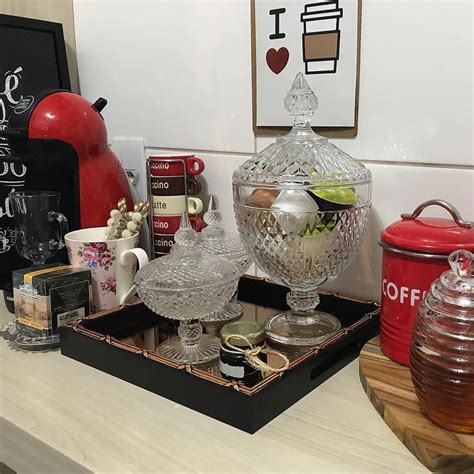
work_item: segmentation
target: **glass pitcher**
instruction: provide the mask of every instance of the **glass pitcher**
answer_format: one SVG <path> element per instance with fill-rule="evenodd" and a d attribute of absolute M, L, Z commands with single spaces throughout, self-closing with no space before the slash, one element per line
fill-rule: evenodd
<path fill-rule="evenodd" d="M 423 410 L 435 423 L 449 430 L 464 433 L 474 433 L 474 255 L 465 250 L 459 250 L 450 254 L 449 259 L 451 270 L 443 273 L 432 285 L 419 308 L 412 337 L 410 357 L 410 368 L 413 382 Z"/>

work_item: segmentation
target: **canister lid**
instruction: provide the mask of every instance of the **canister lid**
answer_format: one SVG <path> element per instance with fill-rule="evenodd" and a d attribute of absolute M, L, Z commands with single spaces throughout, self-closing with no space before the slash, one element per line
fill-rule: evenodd
<path fill-rule="evenodd" d="M 384 243 L 399 249 L 442 255 L 449 255 L 453 250 L 464 249 L 474 252 L 474 228 L 472 224 L 463 220 L 455 207 L 445 201 L 439 200 L 431 200 L 423 203 L 411 214 L 402 214 L 402 219 L 393 223 L 381 232 L 380 238 Z M 438 205 L 448 210 L 453 218 L 440 218 L 428 217 L 418 218 L 423 209 L 431 205 Z"/>

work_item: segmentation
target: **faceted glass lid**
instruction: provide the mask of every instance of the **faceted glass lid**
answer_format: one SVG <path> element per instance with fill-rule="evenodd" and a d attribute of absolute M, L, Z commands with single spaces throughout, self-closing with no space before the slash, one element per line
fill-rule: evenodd
<path fill-rule="evenodd" d="M 461 307 L 474 309 L 474 255 L 470 252 L 466 250 L 456 250 L 449 255 L 448 259 L 451 269 L 443 273 L 438 281 L 433 284 L 431 291 L 436 298 L 444 303 Z M 474 312 L 471 316 L 474 317 Z"/>
<path fill-rule="evenodd" d="M 192 228 L 187 214 L 183 213 L 180 227 L 175 234 L 175 243 L 170 254 L 154 260 L 139 270 L 136 275 L 135 282 L 138 286 L 159 290 L 176 291 L 190 289 L 203 288 L 226 284 L 239 278 L 241 273 L 234 264 L 221 257 L 203 252 L 198 247 L 198 235 Z"/>
<path fill-rule="evenodd" d="M 332 187 L 371 183 L 371 172 L 363 165 L 331 143 L 324 137 L 318 135 L 312 130 L 310 121 L 317 107 L 318 101 L 302 73 L 298 73 L 284 101 L 285 108 L 293 119 L 293 126 L 292 130 L 239 167 L 234 173 L 233 178 L 234 184 L 266 184 L 273 185 L 294 183 L 318 187 Z"/>
<path fill-rule="evenodd" d="M 200 233 L 199 244 L 201 249 L 205 252 L 220 256 L 230 261 L 237 266 L 242 273 L 248 270 L 252 262 L 248 249 L 246 248 L 239 235 L 226 232 L 221 225 L 222 217 L 221 213 L 217 210 L 214 198 L 211 195 L 208 209 L 203 218 L 207 225 Z"/>

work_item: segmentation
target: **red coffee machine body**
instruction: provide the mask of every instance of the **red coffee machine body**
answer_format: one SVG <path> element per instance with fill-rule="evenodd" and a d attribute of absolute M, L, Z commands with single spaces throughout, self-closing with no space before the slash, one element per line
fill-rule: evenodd
<path fill-rule="evenodd" d="M 105 99 L 100 98 L 93 104 L 77 94 L 65 91 L 47 90 L 33 96 L 26 96 L 17 105 L 4 132 L 15 155 L 24 162 L 28 170 L 26 188 L 56 190 L 60 192 L 63 212 L 69 220 L 71 229 L 104 226 L 109 217 L 110 210 L 116 207 L 119 199 L 125 197 L 129 203 L 133 203 L 129 182 L 119 160 L 109 146 L 105 122 L 100 112 L 107 103 Z"/>
<path fill-rule="evenodd" d="M 383 247 L 380 338 L 382 351 L 391 359 L 405 366 L 409 366 L 409 351 L 413 326 L 419 305 L 432 282 L 450 267 L 446 258 L 455 249 L 465 249 L 474 252 L 474 229 L 470 223 L 463 220 L 454 206 L 442 200 L 432 200 L 423 203 L 410 215 L 403 214 L 401 220 L 395 222 L 382 231 L 379 244 Z M 451 213 L 452 218 L 442 218 L 418 217 L 423 210 L 430 205 L 437 205 L 445 208 Z"/>

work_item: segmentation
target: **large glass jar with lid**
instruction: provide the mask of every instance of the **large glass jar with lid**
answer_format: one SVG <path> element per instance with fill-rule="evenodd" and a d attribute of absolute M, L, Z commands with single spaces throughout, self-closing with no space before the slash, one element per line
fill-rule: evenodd
<path fill-rule="evenodd" d="M 333 279 L 348 266 L 360 248 L 369 218 L 371 193 L 371 173 L 367 168 L 321 136 L 313 132 L 310 121 L 317 107 L 317 99 L 303 75 L 299 72 L 283 104 L 293 120 L 292 130 L 239 167 L 233 175 L 234 208 L 239 231 L 258 267 L 269 275 L 271 279 L 290 288 L 287 300 L 291 310 L 271 317 L 265 321 L 267 340 L 285 345 L 308 346 L 316 345 L 340 328 L 340 322 L 332 315 L 316 310 L 319 300 L 317 289 L 320 285 Z"/>
<path fill-rule="evenodd" d="M 413 330 L 410 354 L 410 369 L 414 386 L 424 412 L 436 423 L 449 430 L 464 433 L 474 434 L 474 255 L 466 250 L 457 250 L 450 255 L 448 259 L 452 270 L 444 272 L 439 279 L 435 280 L 419 307 Z"/>

